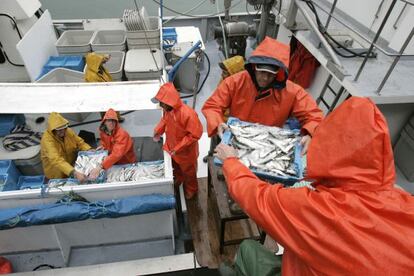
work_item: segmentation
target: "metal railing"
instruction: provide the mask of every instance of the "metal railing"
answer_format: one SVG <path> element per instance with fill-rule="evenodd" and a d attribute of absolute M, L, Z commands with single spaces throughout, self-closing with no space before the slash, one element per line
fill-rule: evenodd
<path fill-rule="evenodd" d="M 405 3 L 393 25 L 396 29 L 396 25 L 399 21 L 404 11 L 408 5 L 414 6 L 414 3 L 406 0 L 393 0 L 390 5 L 383 19 L 377 32 L 372 40 L 333 14 L 336 8 L 337 0 L 332 3 L 330 11 L 328 11 L 319 4 L 315 2 L 312 3 L 329 16 L 325 26 L 326 30 L 332 18 L 357 35 L 370 44 L 370 46 L 366 55 L 355 76 L 354 81 L 358 80 L 363 70 L 370 55 L 374 48 L 378 49 L 380 51 L 387 56 L 395 57 L 381 82 L 376 91 L 377 94 L 380 95 L 383 88 L 389 77 L 397 64 L 402 57 L 413 57 L 414 54 L 403 54 L 407 46 L 408 46 L 414 35 L 414 27 L 411 31 L 405 40 L 399 52 L 395 53 L 390 52 L 380 46 L 377 42 L 380 37 L 383 30 L 391 14 L 395 7 L 396 2 L 400 1 Z"/>

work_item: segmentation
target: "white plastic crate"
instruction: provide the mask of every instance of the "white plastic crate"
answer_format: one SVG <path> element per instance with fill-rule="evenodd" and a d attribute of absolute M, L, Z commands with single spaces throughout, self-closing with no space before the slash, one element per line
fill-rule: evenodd
<path fill-rule="evenodd" d="M 125 51 L 126 47 L 126 35 L 124 30 L 102 30 L 95 32 L 95 33 L 92 39 L 91 45 L 92 51 Z"/>
<path fill-rule="evenodd" d="M 155 79 L 159 78 L 162 73 L 162 58 L 161 51 L 158 49 L 149 50 L 151 49 L 134 49 L 128 51 L 126 55 L 124 68 L 126 77 L 130 80 Z M 155 57 L 156 63 L 155 65 L 154 59 Z"/>
<path fill-rule="evenodd" d="M 127 38 L 139 39 L 152 38 L 159 38 L 160 36 L 160 30 L 161 26 L 159 17 L 148 17 L 150 23 L 147 30 L 131 31 L 127 31 L 126 34 Z"/>
<path fill-rule="evenodd" d="M 125 59 L 125 52 L 119 51 L 96 51 L 97 54 L 106 54 L 110 55 L 110 59 L 104 64 L 104 66 L 108 71 L 111 74 L 113 81 L 122 81 L 123 71 Z M 87 66 L 85 66 L 85 71 L 87 70 Z"/>
<path fill-rule="evenodd" d="M 155 48 L 160 49 L 160 32 L 161 26 L 159 17 L 148 17 L 150 24 L 148 30 L 132 31 L 127 31 L 126 34 L 127 40 L 127 44 L 129 49 L 142 49 Z"/>
<path fill-rule="evenodd" d="M 63 68 L 57 68 L 52 70 L 46 74 L 36 81 L 38 83 L 69 83 L 84 82 L 84 74 L 81 72 L 73 70 L 71 70 Z"/>
<path fill-rule="evenodd" d="M 59 54 L 83 54 L 87 53 L 91 51 L 91 40 L 94 35 L 95 31 L 81 30 L 68 30 L 70 31 L 65 31 L 57 41 L 56 44 L 57 50 Z"/>

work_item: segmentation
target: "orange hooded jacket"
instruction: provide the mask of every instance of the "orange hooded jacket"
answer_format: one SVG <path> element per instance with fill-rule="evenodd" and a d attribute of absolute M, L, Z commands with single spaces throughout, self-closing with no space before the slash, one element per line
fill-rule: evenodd
<path fill-rule="evenodd" d="M 281 127 L 290 115 L 294 116 L 300 121 L 303 131 L 311 135 L 316 127 L 322 119 L 323 115 L 313 99 L 304 89 L 290 81 L 287 80 L 288 74 L 287 70 L 289 62 L 289 46 L 267 36 L 251 55 L 246 66 L 246 70 L 235 74 L 223 80 L 213 94 L 204 104 L 202 111 L 207 120 L 207 127 L 208 135 L 212 136 L 216 134 L 218 125 L 223 122 L 223 113 L 228 107 L 230 110 L 230 116 L 236 117 L 244 121 L 259 123 L 266 125 Z M 277 66 L 280 68 L 275 81 L 270 88 L 265 91 L 258 91 L 254 74 L 253 64 L 269 64 Z"/>
<path fill-rule="evenodd" d="M 125 164 L 132 163 L 136 162 L 136 156 L 134 150 L 133 140 L 127 132 L 119 125 L 117 113 L 113 109 L 109 109 L 105 114 L 99 129 L 101 142 L 104 149 L 109 151 L 109 155 L 104 159 L 102 166 L 105 170 L 110 168 L 115 164 Z M 116 124 L 115 128 L 110 135 L 105 131 L 104 121 L 108 119 L 116 120 Z"/>
<path fill-rule="evenodd" d="M 308 177 L 316 180 L 315 191 L 305 188 L 285 188 L 281 185 L 271 185 L 260 180 L 235 158 L 225 159 L 223 170 L 231 195 L 254 221 L 285 248 L 282 264 L 282 275 L 413 275 L 414 267 L 414 198 L 407 193 L 394 187 L 395 173 L 392 151 L 388 129 L 385 119 L 376 106 L 369 99 L 359 98 L 351 98 L 329 115 L 316 129 L 308 151 Z"/>
<path fill-rule="evenodd" d="M 173 151 L 176 153 L 172 157 L 174 161 L 180 164 L 197 162 L 197 158 L 199 153 L 198 146 L 198 141 L 202 135 L 202 125 L 196 112 L 182 102 L 177 91 L 172 83 L 165 83 L 160 89 L 155 97 L 159 101 L 168 105 L 174 109 L 169 112 L 164 112 L 161 120 L 154 130 L 154 134 L 161 135 L 165 132 L 166 134 L 166 142 L 163 147 L 167 152 Z"/>

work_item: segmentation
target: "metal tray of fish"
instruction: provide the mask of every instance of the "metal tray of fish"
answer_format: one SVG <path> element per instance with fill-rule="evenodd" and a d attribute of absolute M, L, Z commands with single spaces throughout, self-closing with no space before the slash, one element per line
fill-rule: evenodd
<path fill-rule="evenodd" d="M 267 126 L 255 123 L 251 123 L 242 121 L 237 118 L 230 117 L 227 123 L 229 127 L 229 131 L 227 131 L 223 134 L 222 143 L 234 146 L 238 151 L 240 161 L 252 170 L 254 174 L 263 179 L 273 182 L 279 182 L 288 185 L 292 185 L 303 178 L 303 171 L 300 142 L 299 130 L 295 129 L 294 130 Z M 222 166 L 222 162 L 216 157 L 214 160 L 215 165 Z"/>
<path fill-rule="evenodd" d="M 112 166 L 107 172 L 107 177 L 106 181 L 109 183 L 116 182 L 143 181 L 144 180 L 164 178 L 164 160 L 159 160 L 157 161 L 152 161 L 133 163 L 134 164 L 118 165 Z"/>
<path fill-rule="evenodd" d="M 76 170 L 88 176 L 93 169 L 101 165 L 106 156 L 108 156 L 108 151 L 104 150 L 98 150 L 96 151 L 80 151 L 79 150 L 77 159 L 75 163 L 75 170 Z M 106 178 L 106 174 L 104 170 L 102 170 L 97 179 L 92 181 L 93 180 L 88 180 L 87 183 L 101 183 L 105 182 Z"/>

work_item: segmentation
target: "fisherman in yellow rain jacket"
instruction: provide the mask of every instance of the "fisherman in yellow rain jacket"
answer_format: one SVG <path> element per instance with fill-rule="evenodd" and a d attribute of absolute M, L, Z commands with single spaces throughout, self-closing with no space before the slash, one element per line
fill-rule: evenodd
<path fill-rule="evenodd" d="M 86 180 L 87 176 L 75 170 L 73 166 L 76 160 L 78 150 L 79 151 L 90 150 L 91 148 L 84 140 L 77 135 L 75 133 L 72 129 L 68 128 L 68 121 L 58 113 L 52 112 L 49 117 L 48 122 L 48 128 L 44 133 L 41 140 L 41 157 L 43 168 L 45 175 L 48 179 L 74 177 L 83 183 Z"/>
<path fill-rule="evenodd" d="M 98 54 L 93 52 L 86 55 L 86 68 L 84 78 L 86 82 L 110 82 L 113 80 L 111 75 L 108 70 L 103 66 L 111 57 L 107 54 Z M 124 120 L 124 117 L 121 117 L 119 112 L 117 111 L 118 120 L 121 124 Z M 103 118 L 106 112 L 101 112 L 101 118 Z"/>

